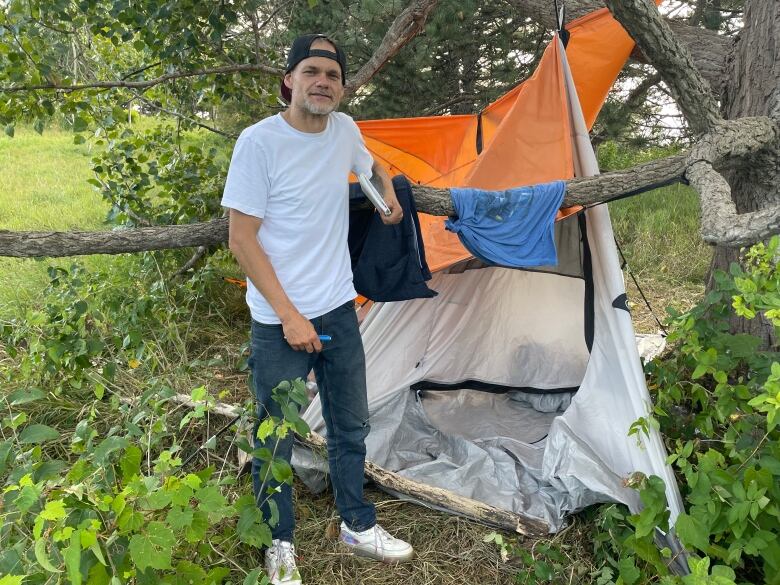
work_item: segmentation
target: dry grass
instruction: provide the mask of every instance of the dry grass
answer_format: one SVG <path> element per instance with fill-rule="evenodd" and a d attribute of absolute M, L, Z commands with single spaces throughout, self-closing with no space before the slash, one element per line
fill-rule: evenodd
<path fill-rule="evenodd" d="M 647 306 L 630 276 L 626 274 L 626 289 L 631 307 L 632 319 L 636 333 L 657 333 L 660 329 L 656 321 L 656 317 L 665 325 L 668 317 L 667 308 L 672 308 L 678 311 L 687 311 L 703 298 L 704 292 L 704 285 L 687 282 L 681 282 L 674 286 L 667 281 L 661 281 L 651 278 L 645 277 L 638 281 L 643 293 L 649 302 L 652 312 Z"/>
<path fill-rule="evenodd" d="M 376 503 L 378 521 L 391 533 L 412 543 L 417 556 L 408 564 L 386 565 L 352 555 L 337 542 L 339 520 L 330 491 L 316 496 L 298 484 L 297 491 L 298 528 L 297 533 L 299 564 L 305 583 L 343 585 L 386 585 L 402 583 L 413 585 L 508 584 L 515 583 L 515 575 L 524 568 L 501 559 L 497 545 L 483 541 L 491 529 L 459 517 L 395 499 L 372 487 L 367 490 L 367 497 Z M 571 563 L 561 581 L 568 582 L 571 576 L 577 582 L 591 572 L 589 561 L 589 526 L 575 518 L 570 526 L 552 539 Z M 546 539 L 524 541 L 522 545 L 530 550 Z"/>

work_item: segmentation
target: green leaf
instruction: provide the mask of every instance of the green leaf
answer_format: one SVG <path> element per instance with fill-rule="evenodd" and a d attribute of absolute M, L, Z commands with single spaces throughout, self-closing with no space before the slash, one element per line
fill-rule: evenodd
<path fill-rule="evenodd" d="M 709 546 L 709 536 L 707 531 L 699 519 L 684 513 L 678 517 L 675 527 L 677 535 L 686 546 L 692 546 L 697 548 L 702 551 L 706 551 Z"/>
<path fill-rule="evenodd" d="M 38 400 L 46 397 L 46 393 L 38 388 L 31 388 L 27 389 L 20 389 L 10 394 L 7 398 L 11 406 L 16 406 Z"/>
<path fill-rule="evenodd" d="M 291 466 L 284 460 L 276 458 L 271 462 L 271 471 L 274 478 L 277 482 L 284 483 L 292 483 L 293 477 L 293 472 Z"/>
<path fill-rule="evenodd" d="M 185 538 L 188 542 L 193 543 L 200 542 L 204 537 L 209 525 L 208 517 L 206 513 L 199 510 L 194 511 L 191 525 L 185 530 Z"/>
<path fill-rule="evenodd" d="M 72 533 L 69 546 L 63 551 L 63 559 L 67 570 L 68 576 L 72 585 L 81 585 L 82 579 L 80 570 L 81 554 L 81 541 L 80 530 L 77 530 Z"/>
<path fill-rule="evenodd" d="M 34 424 L 26 427 L 21 433 L 19 438 L 19 442 L 25 444 L 30 444 L 41 443 L 46 441 L 55 440 L 60 437 L 60 433 L 51 427 L 41 424 Z"/>
<path fill-rule="evenodd" d="M 21 585 L 26 576 L 10 575 L 6 575 L 0 578 L 0 585 Z"/>
<path fill-rule="evenodd" d="M 180 530 L 191 526 L 194 518 L 194 511 L 188 508 L 183 508 L 179 506 L 174 506 L 169 511 L 165 521 L 175 530 Z"/>
<path fill-rule="evenodd" d="M 36 466 L 33 476 L 35 482 L 42 482 L 59 477 L 68 464 L 64 461 L 56 459 L 45 461 Z"/>
<path fill-rule="evenodd" d="M 639 578 L 641 574 L 639 569 L 636 566 L 633 557 L 627 557 L 625 558 L 621 558 L 618 563 L 619 574 L 623 581 L 627 585 L 633 585 Z"/>
<path fill-rule="evenodd" d="M 261 583 L 261 579 L 264 574 L 264 569 L 260 568 L 256 568 L 247 574 L 243 582 L 243 585 L 258 585 Z"/>
<path fill-rule="evenodd" d="M 273 434 L 275 426 L 274 420 L 270 416 L 262 421 L 258 427 L 257 431 L 256 436 L 260 441 L 263 441 Z"/>
<path fill-rule="evenodd" d="M 158 521 L 153 521 L 148 524 L 144 534 L 134 534 L 131 538 L 129 548 L 131 558 L 138 570 L 143 571 L 149 567 L 160 570 L 170 569 L 172 550 L 175 544 L 174 532 L 163 523 Z"/>
<path fill-rule="evenodd" d="M 8 440 L 0 442 L 0 477 L 4 474 L 13 446 L 13 442 L 10 438 Z"/>
<path fill-rule="evenodd" d="M 706 374 L 709 366 L 708 366 L 704 364 L 698 364 L 691 375 L 692 379 L 697 379 L 701 377 L 705 374 Z"/>
<path fill-rule="evenodd" d="M 46 552 L 46 541 L 43 539 L 39 539 L 35 541 L 34 550 L 35 557 L 39 565 L 45 570 L 52 573 L 59 573 L 63 571 L 53 566 Z"/>
<path fill-rule="evenodd" d="M 761 345 L 761 339 L 755 336 L 747 334 L 738 334 L 730 336 L 728 343 L 728 349 L 732 356 L 736 358 L 749 358 L 754 355 Z"/>
<path fill-rule="evenodd" d="M 127 482 L 135 476 L 140 474 L 140 466 L 142 459 L 142 452 L 140 448 L 134 445 L 129 445 L 125 450 L 119 461 L 123 480 Z"/>
<path fill-rule="evenodd" d="M 32 485 L 25 485 L 19 492 L 19 493 L 14 500 L 14 504 L 18 510 L 25 512 L 30 510 L 35 503 L 37 503 L 40 496 L 41 490 L 39 487 Z"/>
<path fill-rule="evenodd" d="M 192 401 L 197 402 L 205 400 L 208 396 L 208 392 L 205 386 L 200 386 L 193 389 L 191 393 L 191 397 Z"/>
<path fill-rule="evenodd" d="M 196 564 L 182 559 L 177 565 L 175 570 L 175 574 L 170 582 L 173 585 L 182 585 L 207 584 L 208 582 L 205 570 Z"/>
<path fill-rule="evenodd" d="M 236 533 L 241 541 L 254 547 L 261 548 L 264 546 L 270 546 L 272 538 L 270 528 L 263 521 L 263 513 L 253 504 L 242 509 L 239 516 L 236 529 Z"/>
<path fill-rule="evenodd" d="M 53 521 L 64 519 L 67 515 L 65 505 L 63 500 L 53 500 L 46 503 L 44 508 L 40 514 L 41 517 L 46 520 Z"/>
<path fill-rule="evenodd" d="M 127 447 L 129 443 L 128 440 L 122 437 L 113 436 L 105 439 L 96 447 L 93 453 L 94 461 L 100 464 L 105 463 L 106 458 L 113 452 Z"/>
<path fill-rule="evenodd" d="M 171 503 L 172 497 L 171 493 L 163 489 L 159 489 L 149 494 L 141 501 L 141 505 L 144 509 L 153 511 L 162 509 L 166 507 Z"/>
<path fill-rule="evenodd" d="M 225 507 L 226 501 L 224 497 L 220 492 L 219 488 L 215 486 L 207 486 L 197 491 L 196 497 L 199 501 L 198 509 L 208 513 L 211 512 L 215 512 Z"/>
<path fill-rule="evenodd" d="M 535 576 L 540 579 L 544 581 L 551 581 L 554 575 L 553 568 L 547 563 L 544 561 L 539 560 L 535 563 L 534 572 Z"/>
<path fill-rule="evenodd" d="M 76 116 L 74 120 L 73 125 L 73 132 L 80 132 L 84 131 L 88 129 L 88 121 L 80 116 Z"/>

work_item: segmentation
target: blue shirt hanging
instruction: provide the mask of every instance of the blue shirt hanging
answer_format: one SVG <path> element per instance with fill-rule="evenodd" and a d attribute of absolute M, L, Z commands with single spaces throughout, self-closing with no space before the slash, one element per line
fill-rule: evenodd
<path fill-rule="evenodd" d="M 557 265 L 557 255 L 554 238 L 554 220 L 565 195 L 565 181 L 547 183 L 499 191 L 491 191 L 467 188 L 451 189 L 451 196 L 458 218 L 446 220 L 445 225 L 448 230 L 458 234 L 460 241 L 473 255 L 487 264 L 518 268 L 538 266 Z"/>

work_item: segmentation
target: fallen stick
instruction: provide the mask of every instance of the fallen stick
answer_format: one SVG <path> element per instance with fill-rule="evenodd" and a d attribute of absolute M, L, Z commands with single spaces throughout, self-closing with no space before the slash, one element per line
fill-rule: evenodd
<path fill-rule="evenodd" d="M 365 475 L 378 485 L 393 492 L 409 496 L 421 504 L 438 509 L 445 509 L 457 514 L 500 529 L 529 536 L 540 536 L 548 534 L 549 528 L 546 523 L 538 519 L 526 517 L 517 513 L 497 508 L 450 491 L 411 480 L 367 460 L 365 464 Z M 310 432 L 306 438 L 296 434 L 298 442 L 321 453 L 326 449 L 326 439 L 314 432 Z M 210 407 L 210 412 L 230 417 L 239 416 L 244 410 L 237 406 L 218 402 Z M 176 402 L 192 407 L 198 404 L 185 394 L 176 394 L 171 399 Z M 250 455 L 239 450 L 239 462 L 241 466 L 251 459 Z"/>

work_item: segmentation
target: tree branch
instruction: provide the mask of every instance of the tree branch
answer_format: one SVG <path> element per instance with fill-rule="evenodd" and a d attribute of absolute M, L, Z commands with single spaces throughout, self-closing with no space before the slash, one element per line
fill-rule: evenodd
<path fill-rule="evenodd" d="M 701 195 L 704 208 L 709 197 L 708 184 L 699 179 L 703 171 L 691 169 L 691 177 L 687 175 L 688 169 L 703 161 L 716 168 L 756 154 L 780 137 L 780 126 L 770 117 L 746 117 L 735 120 L 719 121 L 711 132 L 701 138 L 689 154 L 680 154 L 648 162 L 628 169 L 567 181 L 567 192 L 563 202 L 563 206 L 582 205 L 586 206 L 605 202 L 659 184 L 680 180 L 685 176 L 692 182 Z M 23 257 L 54 257 L 95 254 L 110 254 L 213 245 L 227 241 L 228 227 L 226 218 L 208 222 L 178 226 L 163 226 L 115 230 L 106 232 L 22 232 L 0 231 L 0 256 Z M 454 210 L 449 189 L 444 189 L 413 185 L 413 194 L 419 211 L 437 216 L 453 216 Z M 765 231 L 776 230 L 772 212 L 756 212 L 760 214 L 741 220 L 733 212 L 727 221 L 755 230 L 758 222 L 766 220 Z M 741 240 L 727 234 L 721 238 L 726 245 L 740 245 Z M 717 200 L 721 193 L 713 193 Z M 707 235 L 708 241 L 716 241 Z"/>
<path fill-rule="evenodd" d="M 226 242 L 228 237 L 228 226 L 226 218 L 207 222 L 177 226 L 160 226 L 145 228 L 130 228 L 104 232 L 24 232 L 0 231 L 0 256 L 25 257 L 54 257 L 95 254 L 111 254 L 212 245 Z M 563 206 L 580 205 L 590 205 L 616 198 L 643 186 L 666 182 L 682 178 L 685 167 L 685 155 L 676 155 L 643 164 L 633 168 L 601 175 L 568 181 Z M 445 189 L 413 185 L 413 193 L 418 210 L 432 215 L 451 216 L 455 214 L 449 189 Z"/>
<path fill-rule="evenodd" d="M 705 242 L 730 247 L 743 247 L 768 238 L 780 232 L 780 206 L 776 205 L 758 211 L 739 214 L 732 199 L 730 186 L 723 176 L 715 170 L 708 161 L 698 160 L 690 166 L 686 173 L 692 187 L 700 193 L 701 203 L 701 235 Z"/>
<path fill-rule="evenodd" d="M 696 143 L 688 156 L 686 176 L 693 188 L 699 193 L 701 213 L 701 235 L 706 242 L 730 247 L 739 247 L 752 244 L 780 232 L 780 206 L 773 205 L 754 212 L 739 213 L 733 200 L 730 186 L 726 180 L 715 168 L 719 162 L 736 157 L 750 161 L 750 157 L 771 146 L 774 141 L 780 139 L 780 121 L 775 122 L 770 118 L 746 118 L 726 120 L 716 124 L 712 131 Z"/>
<path fill-rule="evenodd" d="M 238 134 L 228 133 L 211 126 L 205 124 L 193 118 L 184 115 L 175 111 L 167 109 L 147 99 L 141 94 L 134 91 L 135 98 L 142 102 L 147 106 L 161 112 L 177 118 L 229 139 L 234 140 L 238 138 Z"/>
<path fill-rule="evenodd" d="M 614 16 L 633 38 L 642 52 L 663 78 L 693 131 L 698 134 L 703 134 L 721 119 L 716 101 L 710 85 L 701 76 L 688 50 L 679 43 L 668 24 L 661 16 L 653 2 L 649 0 L 606 0 L 607 5 Z"/>
<path fill-rule="evenodd" d="M 412 0 L 409 6 L 398 15 L 389 28 L 378 48 L 360 70 L 348 80 L 345 90 L 345 98 L 349 99 L 357 89 L 369 81 L 377 71 L 403 47 L 423 29 L 428 16 L 439 0 Z"/>
<path fill-rule="evenodd" d="M 236 64 L 191 71 L 179 71 L 163 75 L 153 79 L 140 81 L 119 80 L 115 81 L 103 81 L 87 84 L 65 85 L 50 83 L 46 84 L 0 87 L 0 92 L 15 92 L 39 90 L 52 90 L 66 92 L 70 92 L 88 89 L 101 89 L 122 88 L 143 89 L 155 86 L 170 80 L 216 74 L 224 74 L 240 72 L 262 72 L 281 77 L 285 71 L 268 65 L 262 64 Z"/>

